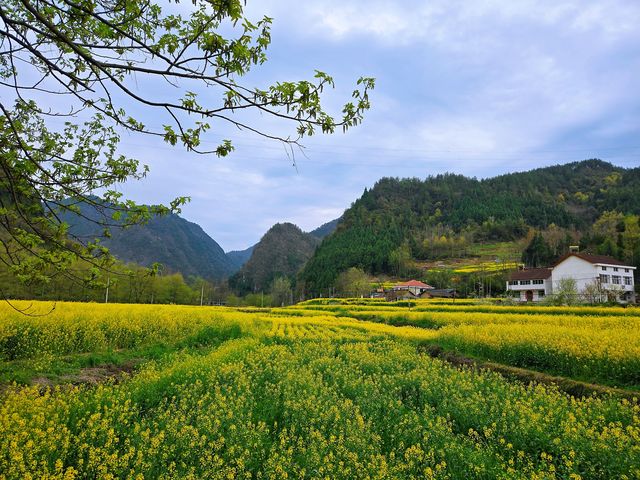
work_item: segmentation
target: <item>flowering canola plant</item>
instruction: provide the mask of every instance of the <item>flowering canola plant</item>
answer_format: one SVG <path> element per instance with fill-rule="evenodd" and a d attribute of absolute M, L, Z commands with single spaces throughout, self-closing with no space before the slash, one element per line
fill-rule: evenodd
<path fill-rule="evenodd" d="M 82 478 L 343 479 L 569 479 L 640 478 L 640 408 L 637 403 L 608 396 L 576 399 L 551 386 L 521 385 L 492 372 L 456 368 L 422 353 L 416 346 L 433 340 L 450 328 L 477 328 L 483 324 L 466 323 L 431 329 L 391 325 L 332 315 L 285 315 L 279 311 L 240 311 L 223 308 L 60 304 L 49 317 L 24 318 L 0 311 L 0 336 L 5 365 L 34 358 L 110 348 L 126 349 L 161 341 L 180 347 L 162 358 L 145 362 L 133 374 L 97 385 L 5 386 L 0 394 L 0 478 L 14 479 L 35 478 L 64 479 Z M 20 353 L 15 332 L 24 332 L 26 352 Z M 547 322 L 531 323 L 531 328 L 564 328 Z"/>

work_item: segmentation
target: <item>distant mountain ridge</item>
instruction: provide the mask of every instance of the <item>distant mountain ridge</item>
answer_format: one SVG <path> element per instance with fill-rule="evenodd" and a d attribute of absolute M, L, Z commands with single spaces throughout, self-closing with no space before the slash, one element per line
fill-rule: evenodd
<path fill-rule="evenodd" d="M 252 245 L 252 246 L 244 250 L 230 251 L 226 253 L 227 256 L 232 263 L 234 267 L 234 273 L 242 267 L 250 258 L 256 245 Z"/>
<path fill-rule="evenodd" d="M 317 238 L 321 240 L 328 236 L 335 231 L 342 217 L 332 220 L 309 232 L 308 233 Z"/>
<path fill-rule="evenodd" d="M 222 248 L 198 225 L 173 214 L 153 217 L 148 223 L 127 228 L 111 228 L 111 236 L 104 238 L 102 227 L 90 220 L 98 218 L 98 212 L 92 207 L 84 203 L 79 207 L 84 218 L 67 212 L 62 219 L 70 225 L 69 232 L 74 236 L 85 239 L 100 238 L 101 243 L 108 248 L 113 255 L 121 261 L 134 263 L 144 266 L 150 266 L 155 262 L 161 263 L 167 272 L 182 273 L 184 277 L 197 276 L 210 280 L 219 280 L 227 277 L 235 271 L 234 263 L 227 256 Z"/>
<path fill-rule="evenodd" d="M 255 244 L 245 250 L 231 251 L 227 252 L 227 256 L 231 259 L 237 271 L 249 260 L 257 244 Z M 310 235 L 320 240 L 322 240 L 329 235 L 334 232 L 342 217 L 332 220 L 309 232 Z"/>
<path fill-rule="evenodd" d="M 154 263 L 161 263 L 167 273 L 181 273 L 185 277 L 196 276 L 211 280 L 224 280 L 240 270 L 250 259 L 257 244 L 244 250 L 227 252 L 198 225 L 174 214 L 152 218 L 147 224 L 133 226 L 125 229 L 111 228 L 110 237 L 103 237 L 103 228 L 96 222 L 104 219 L 96 209 L 87 204 L 79 204 L 81 216 L 66 212 L 60 219 L 69 225 L 69 234 L 84 240 L 99 238 L 101 243 L 110 250 L 113 255 L 121 261 L 134 263 L 144 266 L 150 266 Z M 308 233 L 311 238 L 320 239 L 332 232 L 339 219 L 335 219 Z M 308 252 L 309 239 L 303 236 L 301 239 L 303 251 Z M 300 247 L 290 244 L 291 251 L 297 251 Z M 311 254 L 304 254 L 305 262 Z"/>

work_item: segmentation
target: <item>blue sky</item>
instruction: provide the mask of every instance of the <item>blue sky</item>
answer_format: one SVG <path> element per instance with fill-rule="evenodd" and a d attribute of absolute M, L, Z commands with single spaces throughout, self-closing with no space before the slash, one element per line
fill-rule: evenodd
<path fill-rule="evenodd" d="M 256 69 L 245 81 L 260 87 L 278 80 L 310 79 L 317 68 L 334 76 L 338 87 L 326 96 L 327 107 L 337 113 L 360 75 L 377 77 L 377 86 L 372 95 L 372 107 L 361 126 L 343 135 L 315 136 L 305 141 L 305 155 L 296 155 L 296 170 L 281 145 L 216 125 L 208 139 L 211 144 L 228 137 L 236 144 L 236 151 L 225 159 L 193 155 L 146 138 L 123 136 L 122 146 L 152 168 L 145 181 L 128 183 L 122 190 L 132 198 L 142 202 L 165 202 L 179 195 L 190 195 L 193 201 L 183 209 L 183 217 L 200 224 L 226 251 L 251 246 L 276 222 L 291 221 L 308 231 L 340 215 L 364 190 L 383 176 L 422 177 L 447 171 L 482 177 L 596 157 L 629 168 L 640 164 L 640 2 L 629 0 L 579 1 L 559 0 L 477 1 L 435 0 L 429 1 L 325 0 L 321 2 L 265 0 L 249 2 L 246 13 L 253 20 L 265 15 L 275 17 L 268 63 Z M 255 115 L 254 124 L 288 134 L 287 127 Z"/>

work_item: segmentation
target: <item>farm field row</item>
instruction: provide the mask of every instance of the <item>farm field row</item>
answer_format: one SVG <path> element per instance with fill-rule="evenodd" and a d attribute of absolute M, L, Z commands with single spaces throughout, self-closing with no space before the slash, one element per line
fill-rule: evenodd
<path fill-rule="evenodd" d="M 633 316 L 640 317 L 640 308 L 636 307 L 623 308 L 619 307 L 595 306 L 560 306 L 526 305 L 503 305 L 483 302 L 471 299 L 456 300 L 448 299 L 440 299 L 387 302 L 383 300 L 369 299 L 317 299 L 299 303 L 290 309 L 310 309 L 330 311 L 338 311 L 348 309 L 349 311 L 364 310 L 405 311 L 443 311 L 493 313 L 544 314 L 563 315 L 600 316 Z"/>
<path fill-rule="evenodd" d="M 550 386 L 520 384 L 488 371 L 456 368 L 421 352 L 419 346 L 436 340 L 448 328 L 466 328 L 500 324 L 464 323 L 434 329 L 391 325 L 326 314 L 286 315 L 280 310 L 246 312 L 226 308 L 202 307 L 58 304 L 55 311 L 45 317 L 24 317 L 0 306 L 0 352 L 3 365 L 29 361 L 45 376 L 50 365 L 63 356 L 166 345 L 166 354 L 154 360 L 146 359 L 137 370 L 121 378 L 96 385 L 6 386 L 0 395 L 0 477 L 7 478 L 379 478 L 539 478 L 640 478 L 640 408 L 637 403 L 610 396 L 575 399 Z M 530 326 L 562 327 L 543 321 Z"/>
<path fill-rule="evenodd" d="M 536 313 L 501 311 L 486 312 L 445 310 L 422 311 L 412 308 L 377 309 L 375 304 L 368 308 L 347 306 L 336 310 L 325 310 L 296 308 L 272 309 L 273 313 L 305 316 L 326 315 L 330 312 L 362 320 L 400 326 L 412 326 L 432 330 L 435 334 L 429 342 L 454 353 L 502 363 L 512 366 L 526 368 L 583 381 L 636 390 L 640 389 L 640 317 L 624 315 L 586 315 L 572 307 L 562 314 Z M 634 310 L 618 309 L 625 312 Z"/>

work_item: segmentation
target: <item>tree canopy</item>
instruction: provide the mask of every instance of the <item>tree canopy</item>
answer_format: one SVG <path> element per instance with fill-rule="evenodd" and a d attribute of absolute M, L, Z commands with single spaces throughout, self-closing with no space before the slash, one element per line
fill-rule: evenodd
<path fill-rule="evenodd" d="M 265 17 L 255 22 L 245 17 L 242 0 L 194 0 L 190 4 L 169 3 L 163 6 L 153 0 L 6 0 L 0 3 L 0 259 L 25 281 L 46 281 L 51 275 L 69 271 L 68 266 L 81 257 L 96 266 L 89 276 L 96 279 L 100 267 L 108 266 L 111 256 L 96 240 L 83 245 L 68 236 L 67 225 L 59 220 L 62 211 L 79 213 L 78 202 L 87 202 L 101 211 L 104 228 L 138 223 L 155 215 L 177 210 L 188 199 L 180 196 L 167 206 L 143 207 L 123 198 L 116 188 L 119 183 L 144 177 L 148 170 L 143 158 L 133 158 L 119 153 L 118 143 L 123 132 L 149 136 L 196 153 L 226 156 L 234 149 L 232 141 L 227 138 L 208 150 L 203 142 L 209 130 L 223 123 L 283 143 L 292 151 L 302 138 L 318 132 L 329 133 L 359 124 L 370 105 L 368 93 L 374 86 L 373 78 L 360 78 L 352 96 L 337 117 L 323 110 L 321 92 L 335 84 L 330 75 L 316 70 L 313 80 L 284 81 L 257 87 L 241 82 L 246 74 L 266 61 L 272 18 Z M 252 111 L 278 120 L 275 131 L 266 130 L 266 123 L 256 123 Z"/>

